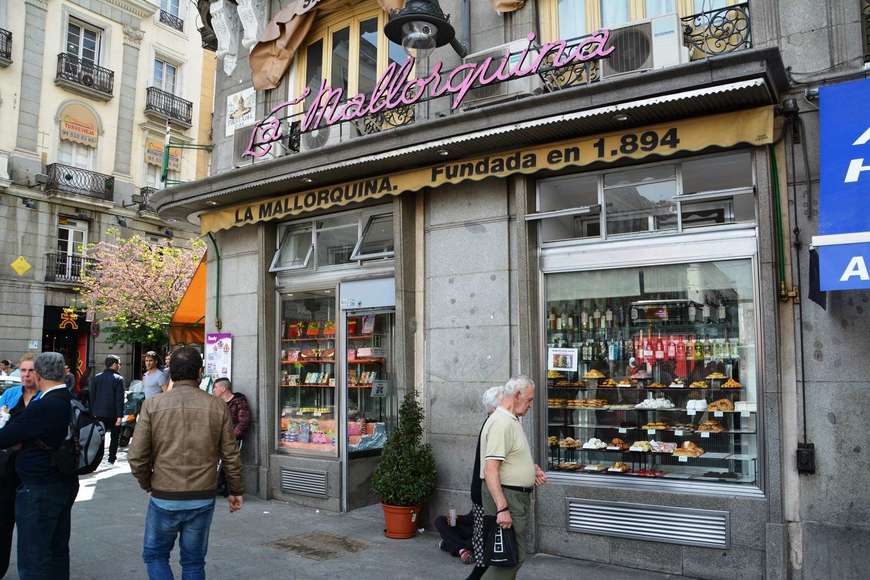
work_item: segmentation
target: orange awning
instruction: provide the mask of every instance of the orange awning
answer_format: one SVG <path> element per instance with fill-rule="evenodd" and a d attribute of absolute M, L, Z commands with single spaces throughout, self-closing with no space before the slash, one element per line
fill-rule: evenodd
<path fill-rule="evenodd" d="M 195 343 L 204 344 L 206 284 L 206 257 L 204 256 L 197 268 L 171 320 L 170 327 L 170 345 Z"/>

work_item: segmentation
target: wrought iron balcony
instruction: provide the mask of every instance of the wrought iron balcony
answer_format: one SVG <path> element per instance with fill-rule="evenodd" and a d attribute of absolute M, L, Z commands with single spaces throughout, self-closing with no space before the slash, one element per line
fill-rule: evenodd
<path fill-rule="evenodd" d="M 165 10 L 160 9 L 159 21 L 164 24 L 173 28 L 183 33 L 184 25 L 184 21 L 180 18 L 176 16 Z"/>
<path fill-rule="evenodd" d="M 76 254 L 74 254 L 60 252 L 47 254 L 46 259 L 46 282 L 77 283 L 81 281 L 82 276 L 95 266 L 96 260 Z"/>
<path fill-rule="evenodd" d="M 0 28 L 0 66 L 5 67 L 12 63 L 12 32 L 4 29 Z"/>
<path fill-rule="evenodd" d="M 167 120 L 171 123 L 187 128 L 192 127 L 192 109 L 193 103 L 167 92 L 161 90 L 155 87 L 149 87 L 146 91 L 146 98 L 145 113 L 156 117 L 163 120 Z"/>
<path fill-rule="evenodd" d="M 870 62 L 870 0 L 862 0 L 861 5 L 861 17 L 863 37 L 864 57 L 865 62 Z"/>
<path fill-rule="evenodd" d="M 111 70 L 82 59 L 75 55 L 68 53 L 60 53 L 58 57 L 57 74 L 55 83 L 75 91 L 104 100 L 112 99 L 113 94 L 114 72 Z"/>
<path fill-rule="evenodd" d="M 47 172 L 48 176 L 45 187 L 46 191 L 81 195 L 108 201 L 113 201 L 114 185 L 114 177 L 83 169 L 58 163 L 47 165 Z"/>
<path fill-rule="evenodd" d="M 714 56 L 751 48 L 751 23 L 748 2 L 696 14 L 682 19 L 684 34 L 684 43 L 689 49 L 689 60 L 697 60 Z"/>

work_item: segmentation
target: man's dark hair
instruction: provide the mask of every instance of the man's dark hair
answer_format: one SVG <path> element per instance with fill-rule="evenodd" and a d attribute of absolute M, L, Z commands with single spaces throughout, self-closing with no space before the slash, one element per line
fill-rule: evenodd
<path fill-rule="evenodd" d="M 115 363 L 120 364 L 120 361 L 121 362 L 119 357 L 115 355 L 108 355 L 105 359 L 105 367 L 108 368 L 112 367 Z"/>
<path fill-rule="evenodd" d="M 202 367 L 202 358 L 198 350 L 192 347 L 186 346 L 176 350 L 171 354 L 169 366 L 170 377 L 172 381 L 189 380 L 195 381 L 199 379 L 199 372 Z"/>
<path fill-rule="evenodd" d="M 4 364 L 3 365 L 8 367 L 12 365 L 11 364 L 9 360 L 5 359 L 1 360 L 0 359 L 0 364 Z"/>
<path fill-rule="evenodd" d="M 221 377 L 214 381 L 214 386 L 216 386 L 220 383 L 225 383 L 225 387 L 228 391 L 232 392 L 233 391 L 232 384 L 229 378 L 225 377 Z"/>

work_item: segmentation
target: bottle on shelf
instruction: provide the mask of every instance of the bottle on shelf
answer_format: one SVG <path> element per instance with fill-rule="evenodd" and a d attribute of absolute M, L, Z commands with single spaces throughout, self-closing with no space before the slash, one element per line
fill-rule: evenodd
<path fill-rule="evenodd" d="M 676 360 L 677 354 L 676 342 L 677 336 L 670 336 L 667 345 L 665 356 L 665 360 L 669 360 L 672 361 Z"/>
<path fill-rule="evenodd" d="M 726 317 L 726 308 L 724 303 L 720 297 L 720 301 L 717 308 L 717 318 L 720 323 L 725 321 Z"/>
<path fill-rule="evenodd" d="M 585 332 L 588 328 L 588 317 L 589 319 L 588 313 L 585 307 L 586 306 L 584 306 L 581 312 L 580 318 L 581 324 L 581 329 Z"/>
<path fill-rule="evenodd" d="M 656 362 L 660 362 L 664 360 L 665 355 L 664 344 L 660 333 L 656 340 L 655 344 L 655 348 L 654 357 Z"/>
<path fill-rule="evenodd" d="M 705 323 L 710 321 L 711 313 L 711 309 L 706 297 L 704 303 L 702 307 L 702 319 Z"/>
<path fill-rule="evenodd" d="M 688 321 L 694 323 L 696 319 L 697 311 L 696 307 L 694 302 L 690 302 L 688 307 L 687 314 Z"/>
<path fill-rule="evenodd" d="M 557 330 L 557 326 L 556 317 L 555 306 L 551 311 L 548 316 L 548 320 L 549 330 L 553 331 Z"/>

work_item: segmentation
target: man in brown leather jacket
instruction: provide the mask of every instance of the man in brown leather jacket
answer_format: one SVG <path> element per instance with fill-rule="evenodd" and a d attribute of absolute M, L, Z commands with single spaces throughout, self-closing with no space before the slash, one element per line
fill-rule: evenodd
<path fill-rule="evenodd" d="M 144 401 L 137 420 L 136 431 L 127 456 L 131 470 L 142 488 L 151 494 L 146 522 L 143 556 L 150 579 L 173 578 L 168 558 L 176 539 L 180 534 L 181 564 L 184 578 L 196 579 L 205 578 L 204 567 L 211 521 L 214 510 L 219 460 L 223 463 L 229 495 L 230 513 L 242 507 L 243 485 L 240 460 L 228 410 L 223 402 L 198 388 L 203 358 L 196 349 L 185 347 L 172 352 L 169 368 L 173 389 Z"/>

